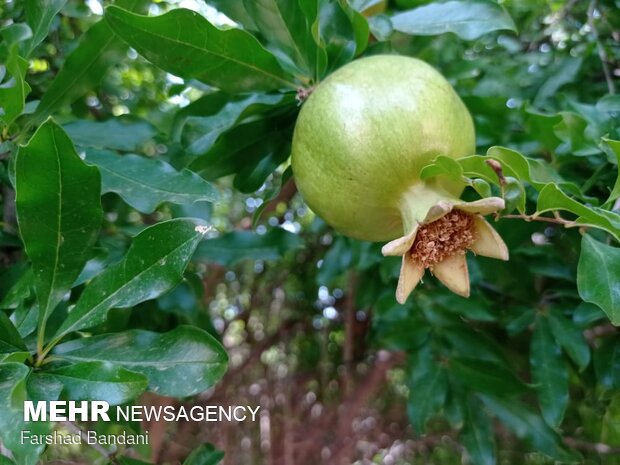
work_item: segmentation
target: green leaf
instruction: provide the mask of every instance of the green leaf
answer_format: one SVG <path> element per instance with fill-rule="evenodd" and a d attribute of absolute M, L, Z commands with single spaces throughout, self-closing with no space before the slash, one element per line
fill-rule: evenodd
<path fill-rule="evenodd" d="M 594 366 L 598 384 L 607 389 L 620 389 L 620 340 L 617 338 L 606 338 L 594 352 Z"/>
<path fill-rule="evenodd" d="M 282 257 L 286 252 L 300 248 L 303 244 L 302 239 L 297 235 L 280 228 L 272 228 L 266 233 L 261 235 L 251 231 L 236 231 L 225 234 L 220 237 L 204 241 L 199 245 L 196 254 L 196 259 L 209 260 L 217 262 L 225 266 L 231 266 L 239 261 L 247 259 L 258 260 L 276 260 Z"/>
<path fill-rule="evenodd" d="M 326 64 L 326 54 L 317 44 L 312 36 L 311 29 L 316 17 L 316 10 L 313 17 L 307 18 L 305 12 L 300 6 L 298 1 L 284 0 L 244 0 L 245 9 L 252 18 L 261 33 L 271 45 L 275 47 L 282 61 L 292 60 L 297 69 L 308 79 L 321 74 Z"/>
<path fill-rule="evenodd" d="M 84 147 L 102 148 L 130 152 L 141 152 L 147 144 L 154 144 L 158 131 L 152 124 L 139 118 L 128 115 L 118 117 L 109 119 L 105 121 L 95 121 L 81 120 L 65 124 L 63 128 L 76 145 Z"/>
<path fill-rule="evenodd" d="M 54 354 L 63 359 L 75 362 L 97 361 L 108 362 L 145 375 L 148 379 L 148 390 L 165 396 L 182 397 L 193 395 L 206 390 L 215 384 L 223 375 L 227 368 L 228 357 L 222 345 L 212 336 L 206 332 L 197 328 L 188 326 L 181 326 L 162 334 L 139 330 L 131 330 L 123 332 L 79 339 L 62 344 L 55 348 Z"/>
<path fill-rule="evenodd" d="M 605 230 L 620 240 L 620 215 L 598 208 L 586 206 L 571 198 L 566 194 L 560 190 L 558 186 L 554 184 L 548 184 L 541 190 L 538 198 L 536 215 L 549 211 L 558 210 L 566 210 L 578 216 L 576 223 L 593 226 Z"/>
<path fill-rule="evenodd" d="M 216 449 L 212 444 L 203 444 L 192 451 L 192 453 L 187 457 L 183 463 L 183 465 L 217 465 L 222 460 L 224 456 L 224 452 Z"/>
<path fill-rule="evenodd" d="M 63 7 L 67 0 L 26 0 L 25 5 L 26 21 L 32 31 L 32 37 L 22 44 L 22 53 L 28 58 L 37 45 L 43 41 L 47 35 L 51 23 L 54 17 Z"/>
<path fill-rule="evenodd" d="M 0 312 L 0 353 L 4 354 L 9 353 L 28 350 L 19 333 L 11 321 L 4 312 Z"/>
<path fill-rule="evenodd" d="M 144 213 L 152 213 L 162 202 L 170 202 L 178 204 L 185 204 L 200 201 L 216 201 L 219 196 L 217 190 L 208 182 L 190 170 L 184 169 L 178 172 L 170 165 L 162 161 L 131 154 L 120 156 L 112 152 L 96 150 L 87 150 L 86 161 L 96 166 L 101 174 L 103 192 L 114 192 L 121 196 L 129 205 Z"/>
<path fill-rule="evenodd" d="M 23 401 L 27 399 L 26 386 L 26 381 L 31 371 L 28 367 L 20 363 L 0 363 L 0 437 L 4 446 L 11 451 L 17 465 L 35 465 L 45 446 L 21 442 L 21 430 L 30 430 L 33 434 L 46 434 L 50 428 L 50 422 L 24 422 Z"/>
<path fill-rule="evenodd" d="M 219 11 L 223 13 L 232 20 L 238 23 L 245 29 L 251 31 L 259 31 L 251 15 L 246 11 L 244 0 L 209 0 L 209 4 L 215 7 Z"/>
<path fill-rule="evenodd" d="M 450 362 L 451 372 L 456 376 L 471 389 L 477 392 L 506 397 L 520 395 L 527 391 L 527 386 L 510 370 L 503 365 L 496 362 L 462 357 L 453 357 Z"/>
<path fill-rule="evenodd" d="M 55 342 L 70 332 L 94 326 L 105 321 L 108 310 L 112 308 L 129 308 L 143 301 L 155 298 L 176 286 L 182 279 L 182 275 L 198 243 L 203 238 L 202 226 L 196 226 L 196 222 L 186 219 L 176 219 L 156 224 L 147 228 L 135 237 L 125 257 L 118 263 L 109 267 L 90 282 L 81 295 L 75 307 L 56 333 Z"/>
<path fill-rule="evenodd" d="M 112 405 L 118 405 L 126 403 L 136 398 L 145 391 L 148 383 L 145 376 L 125 369 L 108 362 L 89 361 L 72 364 L 60 364 L 55 363 L 45 367 L 43 371 L 38 372 L 32 375 L 42 381 L 60 381 L 63 385 L 63 397 L 70 400 L 100 400 L 105 401 Z"/>
<path fill-rule="evenodd" d="M 331 70 L 336 69 L 351 61 L 355 57 L 357 48 L 355 28 L 345 10 L 347 7 L 338 1 L 320 0 L 319 5 L 318 23 L 316 25 L 318 32 L 318 36 L 323 44 L 328 57 L 329 69 Z"/>
<path fill-rule="evenodd" d="M 70 289 L 89 257 L 91 248 L 97 238 L 103 215 L 100 200 L 100 177 L 97 169 L 88 166 L 79 158 L 70 140 L 59 125 L 50 119 L 37 130 L 27 145 L 20 147 L 16 161 L 16 201 L 17 219 L 27 254 L 32 263 L 35 288 L 39 304 L 41 332 L 49 315 Z"/>
<path fill-rule="evenodd" d="M 575 460 L 575 456 L 566 450 L 562 444 L 560 438 L 555 431 L 548 426 L 540 417 L 527 409 L 520 404 L 513 401 L 482 395 L 481 399 L 490 411 L 509 428 L 514 432 L 517 437 L 526 441 L 533 447 L 552 458 L 558 460 L 571 462 Z"/>
<path fill-rule="evenodd" d="M 513 177 L 505 177 L 506 182 L 504 186 L 504 191 L 503 195 L 505 202 L 505 212 L 509 213 L 516 209 L 523 214 L 525 213 L 526 195 L 524 187 L 522 183 Z"/>
<path fill-rule="evenodd" d="M 569 399 L 568 390 L 568 371 L 560 350 L 554 339 L 546 316 L 538 315 L 535 324 L 530 347 L 530 361 L 532 380 L 537 391 L 539 403 L 543 417 L 548 424 L 553 427 L 558 427 L 562 422 Z"/>
<path fill-rule="evenodd" d="M 247 95 L 231 96 L 222 92 L 215 92 L 206 95 L 188 105 L 177 112 L 173 126 L 173 136 L 175 140 L 181 140 L 187 151 L 192 155 L 202 155 L 208 152 L 221 134 L 228 130 L 237 122 L 248 117 L 288 105 L 292 106 L 297 104 L 291 95 L 255 93 Z"/>
<path fill-rule="evenodd" d="M 574 362 L 578 367 L 581 372 L 589 365 L 590 359 L 590 349 L 583 335 L 582 331 L 569 320 L 556 312 L 549 312 L 548 317 L 551 331 L 556 341 Z"/>
<path fill-rule="evenodd" d="M 559 175 L 556 170 L 541 160 L 526 157 L 519 152 L 503 147 L 495 146 L 488 149 L 487 156 L 500 161 L 505 175 L 514 177 L 519 180 L 529 182 L 535 189 L 540 190 L 547 184 L 552 182 L 561 185 L 567 184 Z"/>
<path fill-rule="evenodd" d="M 611 140 L 604 138 L 602 140 L 606 147 L 608 147 L 610 152 L 612 152 L 616 159 L 616 165 L 618 172 L 616 180 L 608 199 L 605 203 L 605 206 L 611 206 L 613 202 L 620 198 L 620 141 Z"/>
<path fill-rule="evenodd" d="M 16 465 L 15 462 L 14 462 L 7 457 L 3 455 L 0 455 L 0 465 Z"/>
<path fill-rule="evenodd" d="M 62 105 L 71 103 L 95 87 L 104 77 L 109 66 L 120 62 L 124 59 L 128 48 L 126 44 L 116 36 L 105 20 L 100 20 L 83 34 L 77 46 L 70 54 L 48 89 L 43 96 L 30 122 L 31 126 L 37 124 L 51 114 Z M 132 10 L 142 10 L 148 2 L 144 0 L 117 0 L 116 4 Z"/>
<path fill-rule="evenodd" d="M 606 245 L 596 240 L 585 233 L 582 238 L 580 256 L 577 273 L 577 284 L 579 295 L 584 301 L 598 305 L 603 310 L 614 325 L 620 325 L 620 278 L 620 249 Z"/>
<path fill-rule="evenodd" d="M 416 353 L 411 363 L 411 371 L 409 385 L 408 415 L 417 434 L 420 435 L 424 434 L 426 422 L 431 418 L 437 414 L 444 405 L 448 389 L 448 377 L 445 368 L 440 365 L 436 359 L 435 355 L 431 353 L 428 345 Z"/>
<path fill-rule="evenodd" d="M 189 10 L 178 8 L 158 17 L 148 17 L 134 14 L 117 7 L 111 6 L 106 9 L 106 19 L 115 32 L 147 59 L 162 69 L 185 79 L 197 79 L 231 93 L 288 89 L 295 89 L 296 85 L 282 69 L 273 55 L 263 48 L 259 42 L 248 32 L 237 29 L 222 30 L 218 29 L 197 13 Z"/>
<path fill-rule="evenodd" d="M 5 44 L 11 46 L 17 44 L 26 40 L 32 37 L 32 31 L 28 25 L 24 23 L 14 23 L 0 28 L 0 36 L 2 37 Z"/>
<path fill-rule="evenodd" d="M 0 72 L 5 66 L 7 74 L 4 78 L 7 82 L 3 82 L 2 74 L 0 74 L 0 121 L 7 125 L 11 124 L 24 111 L 24 103 L 26 95 L 30 92 L 30 88 L 25 81 L 25 78 L 28 66 L 28 62 L 18 54 L 18 47 L 17 44 L 10 47 L 10 52 L 5 64 L 0 67 Z"/>
<path fill-rule="evenodd" d="M 495 452 L 495 444 L 493 426 L 489 417 L 480 402 L 474 398 L 470 398 L 467 404 L 465 426 L 459 435 L 473 465 L 495 465 L 496 461 Z"/>
<path fill-rule="evenodd" d="M 188 167 L 208 180 L 216 179 L 225 175 L 236 174 L 234 186 L 244 192 L 252 192 L 261 187 L 267 177 L 290 156 L 290 135 L 292 131 L 292 124 L 289 114 L 270 118 L 260 119 L 234 126 L 231 130 L 223 134 L 209 152 L 193 161 Z"/>
<path fill-rule="evenodd" d="M 498 30 L 508 30 L 516 32 L 516 26 L 507 11 L 501 6 L 489 0 L 453 0 L 442 3 L 434 3 L 422 6 L 412 10 L 397 14 L 392 17 L 393 29 L 412 35 L 436 35 L 448 32 L 452 32 L 466 40 L 476 39 L 487 33 Z"/>

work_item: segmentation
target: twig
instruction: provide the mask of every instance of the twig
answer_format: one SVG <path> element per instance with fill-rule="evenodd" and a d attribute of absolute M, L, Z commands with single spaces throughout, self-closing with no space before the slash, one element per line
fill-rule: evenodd
<path fill-rule="evenodd" d="M 597 50 L 607 85 L 609 94 L 615 94 L 615 85 L 608 64 L 609 60 L 594 23 L 594 12 L 597 6 L 597 0 L 592 0 L 589 5 L 587 13 L 587 22 L 597 46 Z"/>
<path fill-rule="evenodd" d="M 65 421 L 61 423 L 70 431 L 75 434 L 80 434 L 82 441 L 86 443 L 101 454 L 108 459 L 112 459 L 117 451 L 110 451 L 100 445 L 96 442 L 89 443 L 87 434 L 83 430 L 73 423 L 68 421 Z"/>
<path fill-rule="evenodd" d="M 510 214 L 508 215 L 502 215 L 497 218 L 500 219 L 521 219 L 527 221 L 537 221 L 558 224 L 562 225 L 567 228 L 574 227 L 587 227 L 590 225 L 578 223 L 574 222 L 576 221 L 567 220 L 558 216 L 553 218 L 533 215 L 515 214 Z"/>
<path fill-rule="evenodd" d="M 620 447 L 615 447 L 607 444 L 601 443 L 592 443 L 578 439 L 570 437 L 564 438 L 564 442 L 570 447 L 577 449 L 592 451 L 596 452 L 601 455 L 615 455 L 620 454 Z"/>

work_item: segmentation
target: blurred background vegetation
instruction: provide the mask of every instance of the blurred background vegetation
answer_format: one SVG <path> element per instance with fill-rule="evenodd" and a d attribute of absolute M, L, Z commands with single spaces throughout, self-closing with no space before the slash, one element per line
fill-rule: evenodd
<path fill-rule="evenodd" d="M 575 289 L 581 232 L 554 224 L 507 219 L 494 224 L 511 249 L 511 260 L 506 263 L 471 256 L 472 296 L 468 301 L 453 295 L 429 276 L 404 306 L 393 299 L 400 262 L 381 258 L 380 244 L 358 242 L 337 234 L 302 203 L 283 157 L 258 181 L 243 169 L 248 160 L 238 157 L 208 176 L 222 193 L 220 203 L 164 204 L 145 214 L 112 191 L 103 196 L 105 225 L 91 266 L 92 274 L 122 257 L 131 237 L 146 225 L 177 217 L 201 217 L 216 227 L 199 247 L 182 285 L 168 294 L 127 311 L 115 311 L 92 334 L 135 328 L 165 331 L 182 324 L 196 325 L 219 337 L 230 355 L 230 370 L 214 388 L 194 398 L 176 399 L 147 394 L 139 402 L 157 405 L 182 404 L 261 405 L 260 422 L 218 425 L 190 423 L 148 425 L 152 446 L 137 453 L 158 463 L 177 463 L 202 442 L 210 442 L 225 451 L 224 465 L 421 464 L 489 463 L 515 464 L 550 464 L 558 461 L 620 465 L 620 336 L 597 306 L 583 302 Z M 615 94 L 620 74 L 620 3 L 616 0 L 500 0 L 514 21 L 519 32 L 496 31 L 468 41 L 451 33 L 429 36 L 411 35 L 392 30 L 390 15 L 432 2 L 421 0 L 370 2 L 371 36 L 366 54 L 397 53 L 420 57 L 435 66 L 450 80 L 475 118 L 479 154 L 498 144 L 547 161 L 558 173 L 592 199 L 606 199 L 617 175 L 617 159 L 600 138 L 619 139 L 620 99 Z M 56 111 L 55 116 L 76 144 L 156 158 L 182 168 L 188 153 L 200 146 L 210 116 L 191 106 L 213 90 L 195 80 L 184 80 L 160 70 L 131 49 L 114 56 L 98 84 Z M 32 88 L 26 110 L 43 96 L 84 33 L 101 19 L 104 5 L 97 0 L 69 0 L 51 23 L 49 35 L 31 54 L 26 80 Z M 20 275 L 15 266 L 21 259 L 5 183 L 1 294 L 5 295 Z M 234 27 L 223 1 L 173 0 L 148 2 L 146 11 L 153 16 L 178 7 L 193 9 L 221 27 Z M 44 455 L 44 463 L 95 463 L 103 460 L 96 450 L 52 447 Z M 531 386 L 532 370 L 555 366 L 557 381 L 542 399 Z M 24 21 L 25 9 L 21 0 L 5 0 L 0 3 L 0 27 Z M 549 428 L 541 415 L 541 403 L 560 410 L 560 421 Z M 535 193 L 525 189 L 528 206 L 535 204 Z M 130 141 L 131 147 L 114 147 L 113 141 Z M 119 425 L 97 425 L 102 431 L 119 429 Z M 0 173 L 6 180 L 6 159 Z"/>

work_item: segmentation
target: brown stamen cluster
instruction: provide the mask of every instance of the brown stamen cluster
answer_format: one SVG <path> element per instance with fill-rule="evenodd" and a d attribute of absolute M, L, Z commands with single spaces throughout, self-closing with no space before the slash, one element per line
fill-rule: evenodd
<path fill-rule="evenodd" d="M 426 268 L 430 267 L 457 253 L 464 253 L 473 243 L 475 239 L 474 228 L 474 221 L 472 216 L 459 210 L 454 209 L 443 217 L 431 223 L 424 225 L 419 228 L 414 242 L 410 250 L 411 255 L 414 261 L 421 264 Z"/>

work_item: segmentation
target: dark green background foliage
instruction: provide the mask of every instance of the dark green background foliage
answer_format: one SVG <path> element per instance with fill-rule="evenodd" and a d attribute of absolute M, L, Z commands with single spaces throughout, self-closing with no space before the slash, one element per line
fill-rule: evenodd
<path fill-rule="evenodd" d="M 616 0 L 484 0 L 435 2 L 423 0 L 198 0 L 185 3 L 141 0 L 108 2 L 67 0 L 13 0 L 0 3 L 0 175 L 3 213 L 0 247 L 0 464 L 27 464 L 57 459 L 104 463 L 184 462 L 188 464 L 216 464 L 224 453 L 199 442 L 209 439 L 225 450 L 225 464 L 462 463 L 620 463 L 620 214 L 620 98 L 616 93 L 620 71 L 620 3 Z M 305 94 L 336 69 L 356 58 L 381 53 L 411 55 L 430 62 L 448 78 L 473 114 L 477 131 L 477 153 L 456 161 L 441 156 L 422 171 L 423 178 L 455 177 L 467 184 L 465 199 L 503 195 L 507 207 L 492 222 L 510 247 L 509 263 L 469 256 L 473 296 L 467 300 L 453 295 L 429 276 L 403 306 L 393 299 L 400 262 L 380 257 L 380 244 L 357 242 L 337 234 L 302 204 L 288 163 L 292 131 Z M 88 427 L 104 432 L 138 431 L 140 426 L 115 423 L 94 425 L 22 424 L 22 399 L 104 399 L 114 404 L 191 397 L 216 385 L 212 402 L 260 404 L 271 417 L 272 434 L 267 441 L 254 427 L 237 426 L 247 437 L 213 427 L 190 436 L 179 424 L 169 432 L 196 438 L 174 453 L 164 450 L 110 451 L 19 445 L 19 430 Z M 501 177 L 486 163 L 491 159 L 500 164 Z"/>

